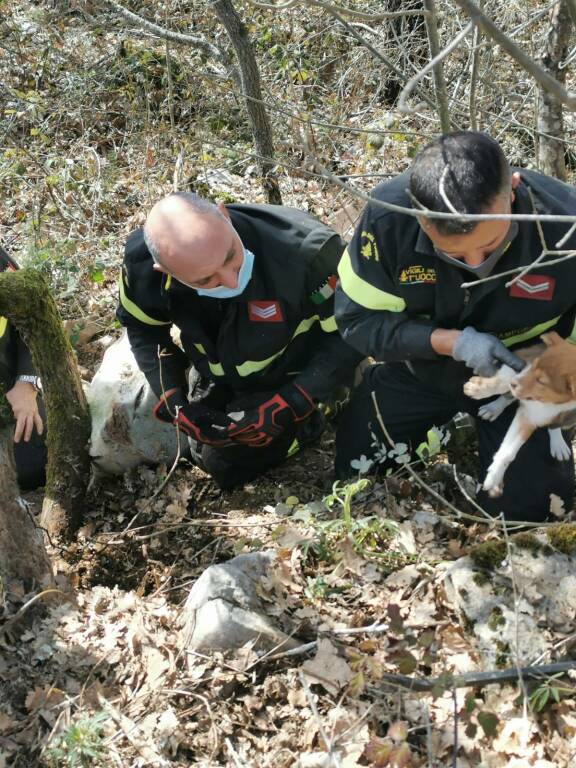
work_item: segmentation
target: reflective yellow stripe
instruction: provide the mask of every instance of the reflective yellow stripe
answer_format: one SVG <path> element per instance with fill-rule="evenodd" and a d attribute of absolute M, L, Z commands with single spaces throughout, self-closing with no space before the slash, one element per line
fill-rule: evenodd
<path fill-rule="evenodd" d="M 209 361 L 208 362 L 208 363 L 210 370 L 214 375 L 219 376 L 224 376 L 225 374 L 224 370 L 221 364 L 219 363 L 213 363 Z"/>
<path fill-rule="evenodd" d="M 171 275 L 167 275 L 166 277 L 165 284 L 165 290 L 169 290 L 172 281 L 172 277 Z"/>
<path fill-rule="evenodd" d="M 300 447 L 299 443 L 297 439 L 294 439 L 287 452 L 286 457 L 290 457 L 299 451 Z"/>
<path fill-rule="evenodd" d="M 8 322 L 6 318 L 4 317 L 0 317 L 0 336 L 1 338 L 4 334 L 6 330 Z"/>
<path fill-rule="evenodd" d="M 247 361 L 236 367 L 237 372 L 240 376 L 245 377 L 262 370 L 272 363 L 275 359 L 282 355 L 292 341 L 299 335 L 308 331 L 320 318 L 316 315 L 302 320 L 297 327 L 288 345 L 287 345 L 276 353 L 265 360 L 257 361 Z M 330 327 L 334 322 L 334 329 L 336 329 L 334 318 L 332 317 L 325 321 Z"/>
<path fill-rule="evenodd" d="M 521 342 L 535 337 L 546 331 L 555 325 L 561 317 L 557 317 L 535 326 L 524 332 L 514 336 L 501 340 L 504 345 L 508 347 Z"/>
<path fill-rule="evenodd" d="M 357 275 L 354 271 L 349 254 L 346 248 L 339 264 L 338 273 L 344 293 L 356 303 L 368 309 L 377 310 L 385 310 L 395 312 L 403 312 L 407 304 L 402 298 L 378 289 Z"/>
<path fill-rule="evenodd" d="M 133 302 L 125 295 L 124 282 L 123 278 L 121 275 L 119 282 L 120 301 L 125 310 L 137 319 L 145 324 L 157 326 L 167 325 L 171 325 L 171 321 L 160 321 L 151 317 L 145 313 Z"/>
<path fill-rule="evenodd" d="M 324 319 L 320 319 L 320 324 L 323 330 L 328 333 L 337 331 L 337 327 L 335 318 L 336 317 L 332 316 Z"/>
<path fill-rule="evenodd" d="M 209 368 L 212 373 L 217 376 L 224 376 L 225 374 L 223 367 L 220 363 L 215 363 L 208 361 Z M 203 355 L 207 355 L 206 351 L 203 345 L 199 343 L 194 343 L 194 347 Z"/>

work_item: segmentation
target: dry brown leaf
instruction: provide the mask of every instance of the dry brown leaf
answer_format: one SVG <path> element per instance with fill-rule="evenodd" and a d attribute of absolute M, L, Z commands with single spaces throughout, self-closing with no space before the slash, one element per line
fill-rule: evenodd
<path fill-rule="evenodd" d="M 346 661 L 338 655 L 336 649 L 329 640 L 323 638 L 318 641 L 317 653 L 314 658 L 304 663 L 301 668 L 310 683 L 320 684 L 330 693 L 335 696 L 352 678 L 352 670 Z"/>

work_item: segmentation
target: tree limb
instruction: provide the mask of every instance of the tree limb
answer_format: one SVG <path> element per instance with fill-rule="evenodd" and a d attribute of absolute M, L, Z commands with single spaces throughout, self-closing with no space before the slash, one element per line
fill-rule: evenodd
<path fill-rule="evenodd" d="M 517 681 L 520 674 L 524 680 L 544 678 L 551 675 L 576 669 L 576 659 L 547 665 L 478 672 L 467 673 L 462 675 L 447 675 L 434 678 L 413 678 L 405 675 L 389 674 L 384 674 L 382 678 L 384 682 L 417 692 L 431 692 L 435 687 L 450 688 L 457 688 L 479 686 L 485 686 L 491 684 L 503 684 Z"/>
<path fill-rule="evenodd" d="M 247 0 L 251 5 L 266 10 L 271 10 L 276 11 L 289 9 L 301 4 L 304 4 L 311 7 L 318 7 L 331 12 L 336 12 L 350 17 L 368 21 L 375 21 L 415 15 L 426 17 L 430 14 L 426 9 L 411 9 L 400 11 L 391 11 L 374 14 L 366 13 L 349 8 L 330 4 L 319 0 L 287 0 L 287 2 L 275 4 L 260 2 L 257 0 Z"/>
<path fill-rule="evenodd" d="M 131 24 L 145 30 L 154 36 L 173 42 L 195 47 L 202 51 L 205 55 L 212 59 L 220 60 L 227 70 L 235 70 L 227 53 L 222 49 L 210 43 L 200 36 L 185 34 L 169 30 L 155 23 L 148 20 L 126 8 L 115 0 L 98 0 L 102 3 L 110 7 Z"/>
<path fill-rule="evenodd" d="M 505 51 L 546 90 L 551 93 L 571 110 L 576 112 L 576 94 L 567 90 L 554 78 L 546 72 L 532 59 L 526 54 L 490 19 L 484 15 L 478 6 L 471 0 L 455 0 L 456 4 L 490 37 Z"/>

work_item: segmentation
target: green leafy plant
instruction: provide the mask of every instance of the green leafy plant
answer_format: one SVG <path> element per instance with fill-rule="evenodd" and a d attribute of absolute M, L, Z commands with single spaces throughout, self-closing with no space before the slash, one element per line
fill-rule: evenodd
<path fill-rule="evenodd" d="M 390 549 L 389 542 L 397 530 L 396 524 L 389 519 L 373 515 L 355 518 L 352 513 L 352 500 L 359 494 L 371 487 L 371 481 L 365 477 L 354 482 L 345 484 L 338 481 L 332 486 L 332 493 L 325 498 L 324 502 L 328 508 L 341 507 L 341 515 L 336 519 L 314 522 L 320 538 L 319 547 L 314 548 L 325 553 L 322 559 L 332 561 L 341 559 L 343 547 L 345 549 L 348 541 L 357 555 L 365 559 L 376 563 L 382 567 L 392 570 L 403 565 L 407 562 L 406 556 Z"/>
<path fill-rule="evenodd" d="M 545 680 L 530 693 L 529 700 L 532 710 L 538 713 L 543 711 L 547 706 L 553 703 L 559 703 L 563 694 L 573 694 L 575 689 L 557 684 L 558 678 L 562 677 L 565 673 L 561 672 L 551 676 Z"/>
<path fill-rule="evenodd" d="M 107 717 L 104 711 L 91 716 L 85 716 L 72 723 L 58 735 L 53 745 L 45 753 L 48 765 L 52 768 L 85 768 L 100 764 L 105 755 L 103 724 Z"/>

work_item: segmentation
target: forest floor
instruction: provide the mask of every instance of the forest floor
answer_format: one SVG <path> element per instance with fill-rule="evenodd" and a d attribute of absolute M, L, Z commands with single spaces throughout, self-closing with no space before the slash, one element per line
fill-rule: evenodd
<path fill-rule="evenodd" d="M 482 520 L 463 520 L 455 510 L 478 515 L 463 493 L 474 470 L 474 434 L 464 427 L 453 445 L 416 470 L 427 489 L 401 465 L 393 477 L 361 487 L 332 489 L 333 427 L 321 441 L 241 490 L 222 494 L 205 474 L 187 464 L 170 469 L 141 467 L 122 477 L 93 482 L 78 535 L 66 548 L 50 548 L 62 593 L 43 595 L 33 606 L 27 593 L 0 595 L 0 768 L 170 767 L 293 768 L 420 767 L 567 768 L 576 762 L 576 692 L 572 675 L 530 683 L 524 697 L 518 685 L 454 688 L 453 676 L 480 668 L 472 634 L 448 600 L 443 581 L 452 563 L 483 542 L 502 542 L 502 530 Z M 237 90 L 196 52 L 150 38 L 96 4 L 6 0 L 0 22 L 2 101 L 0 241 L 17 259 L 47 275 L 78 355 L 83 378 L 89 381 L 103 354 L 102 336 L 115 334 L 116 283 L 124 239 L 142 221 L 150 204 L 176 186 L 227 201 L 264 202 L 249 129 Z M 345 232 L 352 224 L 363 201 L 316 176 L 303 148 L 302 134 L 325 166 L 362 191 L 408 167 L 417 149 L 439 130 L 437 115 L 420 108 L 416 115 L 400 115 L 391 106 L 400 89 L 363 47 L 317 13 L 300 5 L 295 16 L 250 11 L 250 30 L 262 70 L 267 102 L 276 133 L 280 183 L 285 203 L 306 209 Z M 250 646 L 230 653 L 186 653 L 180 643 L 181 609 L 192 584 L 207 567 L 243 553 L 273 550 L 277 561 L 260 588 L 269 615 L 301 643 L 299 652 L 258 655 Z M 488 46 L 483 126 L 498 136 L 513 164 L 531 164 L 534 151 L 529 84 L 496 48 Z M 131 4 L 146 16 L 188 33 L 194 5 L 194 32 L 222 42 L 222 29 L 200 3 L 173 2 L 160 12 L 154 3 Z M 411 75 L 417 69 L 386 30 L 377 44 Z M 420 693 L 390 682 L 386 675 L 399 673 L 417 680 L 437 679 L 432 691 Z M 547 663 L 569 656 L 573 633 L 547 630 L 557 651 Z M 528 129 L 516 123 L 501 95 L 510 91 L 526 116 Z M 501 4 L 518 19 L 533 3 Z M 30 494 L 31 513 L 41 510 L 41 494 Z M 514 649 L 506 650 L 503 666 L 515 666 Z M 453 478 L 453 456 L 458 458 L 459 484 Z M 424 37 L 407 33 L 414 46 Z"/>
<path fill-rule="evenodd" d="M 358 488 L 356 493 L 331 504 L 333 433 L 329 428 L 322 441 L 243 489 L 222 494 L 205 474 L 184 462 L 175 468 L 163 489 L 167 468 L 138 468 L 124 477 L 94 483 L 77 538 L 66 549 L 51 549 L 62 594 L 38 613 L 28 610 L 15 624 L 9 618 L 30 597 L 11 595 L 0 639 L 0 765 L 27 768 L 34 766 L 241 766 L 255 768 L 390 766 L 534 766 L 541 768 L 571 765 L 574 753 L 576 688 L 569 677 L 532 684 L 525 702 L 517 685 L 452 688 L 453 676 L 480 668 L 474 641 L 447 598 L 442 581 L 449 565 L 483 541 L 499 541 L 502 534 L 482 522 L 463 522 L 400 470 L 393 477 Z M 192 585 L 205 568 L 241 553 L 274 550 L 277 563 L 261 584 L 260 595 L 270 617 L 302 644 L 298 652 L 256 653 L 250 645 L 229 653 L 184 652 L 180 642 L 181 608 Z M 441 455 L 418 475 L 463 511 L 474 512 L 450 476 L 446 455 Z M 400 673 L 416 679 L 440 678 L 431 692 L 418 693 L 385 681 L 386 673 Z M 32 494 L 33 512 L 39 509 L 42 497 Z M 502 666 L 514 667 L 512 650 Z M 561 646 L 567 634 L 556 633 Z"/>

